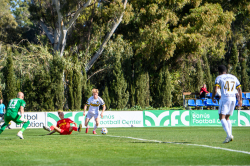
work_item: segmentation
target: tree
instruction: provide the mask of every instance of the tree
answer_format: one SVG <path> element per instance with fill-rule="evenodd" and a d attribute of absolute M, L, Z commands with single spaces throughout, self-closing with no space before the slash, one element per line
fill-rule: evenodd
<path fill-rule="evenodd" d="M 64 63 L 63 59 L 59 55 L 55 55 L 52 62 L 50 71 L 51 81 L 51 94 L 53 99 L 54 107 L 54 108 L 58 110 L 59 109 L 63 109 L 64 103 L 65 103 L 64 90 L 63 76 L 64 70 Z"/>
<path fill-rule="evenodd" d="M 78 111 L 81 107 L 82 101 L 81 103 L 82 99 L 82 93 L 81 95 L 82 89 L 82 81 L 81 66 L 78 61 L 76 54 L 74 57 L 74 61 L 75 67 L 74 65 L 73 80 L 73 89 L 74 105 L 74 109 L 78 109 Z"/>
<path fill-rule="evenodd" d="M 196 90 L 199 92 L 200 89 L 204 83 L 203 78 L 203 72 L 201 64 L 201 60 L 198 59 L 198 61 L 196 65 L 196 74 L 197 72 L 196 79 Z"/>
<path fill-rule="evenodd" d="M 41 1 L 35 0 L 31 0 L 31 4 L 29 9 L 31 13 L 32 19 L 38 21 L 52 44 L 54 48 L 54 52 L 59 52 L 61 57 L 63 55 L 66 44 L 67 36 L 68 32 L 79 17 L 81 13 L 85 12 L 85 18 L 88 18 L 89 11 L 87 7 L 94 6 L 99 10 L 98 6 L 102 6 L 101 1 L 98 4 L 95 0 L 91 5 L 92 0 L 82 1 L 83 0 L 73 1 L 67 1 L 51 0 L 53 1 L 45 0 Z M 93 56 L 87 64 L 85 69 L 86 73 L 92 66 L 99 57 L 103 51 L 108 41 L 122 20 L 127 4 L 127 0 L 124 0 L 123 4 L 120 0 L 118 1 L 114 1 L 109 4 L 113 9 L 113 12 L 109 13 L 114 17 L 110 20 L 112 24 L 109 33 L 107 33 L 95 55 Z"/>
<path fill-rule="evenodd" d="M 136 105 L 138 106 L 142 106 L 140 107 L 144 108 L 150 105 L 151 98 L 150 94 L 149 79 L 149 74 L 147 73 L 139 73 L 136 82 L 136 88 L 135 92 L 136 96 Z"/>
<path fill-rule="evenodd" d="M 32 105 L 33 108 L 30 110 L 35 111 L 50 110 L 54 110 L 55 108 L 54 98 L 55 94 L 52 90 L 53 89 L 50 72 L 46 70 L 41 66 L 40 66 L 39 70 L 35 73 L 34 74 L 33 86 L 33 90 L 35 93 L 35 97 L 31 100 L 35 101 Z"/>
<path fill-rule="evenodd" d="M 159 101 L 158 102 L 157 107 L 170 107 L 172 102 L 171 99 L 172 99 L 171 90 L 171 78 L 170 74 L 168 70 L 168 67 L 164 64 L 162 68 L 159 73 L 159 80 L 156 79 L 154 83 L 157 87 L 157 94 L 153 94 L 155 95 L 153 96 L 158 98 L 155 98 L 155 102 Z"/>
<path fill-rule="evenodd" d="M 242 57 L 240 62 L 241 64 L 240 63 L 241 69 L 241 74 L 240 72 L 241 76 L 241 80 L 242 90 L 244 92 L 249 92 L 249 76 L 247 74 L 247 64 L 246 66 L 247 62 L 247 50 L 246 50 L 242 53 Z"/>
<path fill-rule="evenodd" d="M 128 102 L 129 97 L 129 93 L 127 89 L 127 83 L 124 77 L 124 75 L 122 70 L 121 63 L 120 59 L 122 59 L 118 56 L 116 56 L 116 60 L 113 71 L 114 79 L 112 83 L 112 90 L 114 93 L 113 99 L 114 105 L 114 107 L 120 109 L 125 108 Z"/>
<path fill-rule="evenodd" d="M 69 71 L 68 72 L 68 99 L 69 109 L 74 110 L 80 109 L 82 104 L 82 79 L 81 68 L 78 67 L 81 65 L 79 65 L 77 60 L 75 58 L 74 63 L 75 61 L 73 68 Z M 76 58 L 78 57 L 73 57 Z"/>
<path fill-rule="evenodd" d="M 228 68 L 229 72 L 237 77 L 238 73 L 237 74 L 238 60 L 238 52 L 236 43 L 235 43 L 232 48 L 232 50 L 230 58 L 230 63 Z"/>
<path fill-rule="evenodd" d="M 68 98 L 67 102 L 68 100 L 68 105 L 69 109 L 73 110 L 75 109 L 74 106 L 74 99 L 73 90 L 74 92 L 73 85 L 74 87 L 73 78 L 73 70 L 69 70 L 71 71 L 68 71 L 68 78 L 67 76 L 68 84 Z"/>
<path fill-rule="evenodd" d="M 3 70 L 5 81 L 5 88 L 3 97 L 4 99 L 4 104 L 7 105 L 8 105 L 8 103 L 12 98 L 16 98 L 17 93 L 16 92 L 16 84 L 14 70 L 12 54 L 11 50 L 8 50 L 8 54 L 7 58 L 6 65 Z"/>
<path fill-rule="evenodd" d="M 212 77 L 210 71 L 210 66 L 208 62 L 207 55 L 205 54 L 203 54 L 204 69 L 205 78 L 204 76 L 204 78 L 207 86 L 207 90 L 210 92 L 212 92 L 213 88 Z"/>
<path fill-rule="evenodd" d="M 87 102 L 88 98 L 92 96 L 92 86 L 90 82 L 90 80 L 88 80 L 87 76 L 87 72 L 86 74 L 85 69 L 83 65 L 82 68 L 82 104 L 81 104 L 83 108 Z"/>
<path fill-rule="evenodd" d="M 107 86 L 106 85 L 104 91 L 102 95 L 102 99 L 104 100 L 107 111 L 110 107 L 111 102 L 109 94 L 109 90 Z"/>
<path fill-rule="evenodd" d="M 15 29 L 17 25 L 17 23 L 11 12 L 9 2 L 9 0 L 1 0 L 0 3 L 1 1 L 0 12 L 0 41 L 6 41 L 4 42 L 8 41 L 8 33 L 12 31 L 11 30 Z"/>
<path fill-rule="evenodd" d="M 33 81 L 29 76 L 27 73 L 24 78 L 23 83 L 22 90 L 25 96 L 26 105 L 25 109 L 28 110 L 35 110 L 33 111 L 38 110 L 34 108 L 37 106 L 38 106 L 38 104 L 36 100 L 37 95 L 35 90 L 34 88 Z"/>

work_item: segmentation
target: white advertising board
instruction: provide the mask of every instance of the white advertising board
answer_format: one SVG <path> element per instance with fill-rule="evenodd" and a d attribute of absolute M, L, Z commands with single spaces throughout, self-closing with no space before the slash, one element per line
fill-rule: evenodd
<path fill-rule="evenodd" d="M 103 118 L 100 118 L 100 123 L 99 127 L 143 127 L 143 111 L 105 111 L 104 114 Z M 78 124 L 78 125 L 81 124 L 84 126 L 85 120 L 85 116 L 84 118 L 83 113 L 82 111 L 80 112 L 64 112 L 65 116 L 65 118 L 69 118 Z M 46 117 L 48 126 L 55 125 L 56 125 L 56 123 L 59 119 L 57 112 L 47 112 Z M 95 127 L 94 126 L 95 123 L 94 118 L 92 118 L 89 123 L 90 128 L 91 127 Z"/>
<path fill-rule="evenodd" d="M 28 128 L 42 128 L 46 123 L 46 116 L 45 118 L 46 113 L 44 112 L 25 112 L 24 115 L 24 117 L 30 121 L 30 126 L 29 124 Z M 23 124 L 17 125 L 15 122 L 11 121 L 10 129 L 11 128 L 21 128 Z"/>

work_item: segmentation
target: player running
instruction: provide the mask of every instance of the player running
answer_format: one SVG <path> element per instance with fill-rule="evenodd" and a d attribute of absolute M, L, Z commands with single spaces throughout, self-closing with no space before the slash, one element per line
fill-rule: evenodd
<path fill-rule="evenodd" d="M 81 131 L 82 125 L 81 123 L 77 129 L 77 124 L 75 122 L 68 118 L 64 118 L 64 113 L 60 111 L 59 110 L 58 115 L 61 120 L 58 121 L 56 126 L 52 125 L 51 127 L 45 126 L 43 126 L 44 129 L 50 132 L 48 135 L 50 135 L 56 132 L 60 133 L 60 135 L 70 135 L 74 129 L 74 131 L 82 132 Z M 76 126 L 70 126 L 71 123 L 75 125 Z"/>
<path fill-rule="evenodd" d="M 26 104 L 24 100 L 24 94 L 22 92 L 18 92 L 17 98 L 11 99 L 9 103 L 7 108 L 6 113 L 4 116 L 4 120 L 5 122 L 2 126 L 0 130 L 0 135 L 3 132 L 8 125 L 11 120 L 18 124 L 24 123 L 22 128 L 17 134 L 17 135 L 20 139 L 24 139 L 23 136 L 23 130 L 24 132 L 29 125 L 30 123 L 31 122 L 24 118 L 24 108 Z M 18 112 L 20 109 L 21 115 L 18 114 Z"/>
<path fill-rule="evenodd" d="M 218 68 L 219 74 L 216 79 L 215 82 L 215 86 L 213 90 L 213 92 L 212 99 L 214 103 L 216 102 L 214 98 L 218 88 L 220 88 L 221 92 L 221 96 L 219 108 L 218 114 L 219 112 L 219 118 L 221 122 L 223 128 L 227 134 L 227 136 L 224 142 L 222 143 L 228 143 L 233 140 L 232 129 L 232 125 L 230 119 L 229 120 L 230 115 L 233 115 L 233 113 L 235 106 L 236 102 L 236 98 L 235 89 L 237 89 L 239 96 L 238 106 L 242 106 L 242 92 L 240 86 L 241 86 L 239 80 L 233 75 L 225 73 L 228 71 L 224 65 L 220 65 Z"/>
<path fill-rule="evenodd" d="M 84 109 L 83 116 L 85 116 L 85 113 L 88 106 L 89 106 L 88 112 L 86 116 L 85 123 L 86 129 L 86 133 L 88 133 L 89 128 L 88 124 L 91 118 L 94 117 L 96 123 L 94 127 L 93 134 L 96 134 L 96 130 L 99 125 L 99 120 L 100 122 L 99 115 L 99 107 L 101 104 L 103 108 L 101 114 L 101 118 L 103 118 L 103 114 L 106 108 L 105 104 L 102 98 L 98 96 L 99 91 L 97 90 L 99 89 L 92 89 L 92 94 L 94 95 L 90 97 L 87 101 L 86 106 L 85 104 Z"/>

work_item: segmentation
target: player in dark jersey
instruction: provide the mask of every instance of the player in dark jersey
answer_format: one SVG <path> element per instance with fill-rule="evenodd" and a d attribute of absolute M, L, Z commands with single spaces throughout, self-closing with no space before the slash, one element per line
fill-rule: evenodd
<path fill-rule="evenodd" d="M 50 135 L 56 132 L 60 133 L 60 135 L 70 135 L 74 129 L 74 131 L 82 132 L 81 131 L 82 125 L 81 123 L 77 129 L 77 124 L 75 122 L 68 118 L 64 118 L 64 113 L 60 111 L 59 110 L 58 115 L 61 120 L 58 121 L 56 126 L 52 125 L 51 127 L 45 126 L 43 126 L 44 129 L 50 132 L 48 135 Z M 71 123 L 75 125 L 76 126 L 70 126 Z"/>
<path fill-rule="evenodd" d="M 11 99 L 9 103 L 7 108 L 6 113 L 4 116 L 4 120 L 5 122 L 2 126 L 0 130 L 0 135 L 3 132 L 8 125 L 10 121 L 14 121 L 17 125 L 18 124 L 24 123 L 22 128 L 17 134 L 17 135 L 20 139 L 24 139 L 22 133 L 23 135 L 23 131 L 29 126 L 30 123 L 31 122 L 24 118 L 24 108 L 26 104 L 24 100 L 24 94 L 22 92 L 18 92 L 17 98 Z M 21 115 L 18 114 L 18 113 L 20 109 Z"/>

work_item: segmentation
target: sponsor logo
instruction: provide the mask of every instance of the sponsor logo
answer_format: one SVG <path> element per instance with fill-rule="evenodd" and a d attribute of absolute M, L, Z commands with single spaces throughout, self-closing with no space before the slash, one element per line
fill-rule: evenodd
<path fill-rule="evenodd" d="M 250 111 L 239 111 L 239 126 L 250 126 Z"/>
<path fill-rule="evenodd" d="M 190 117 L 189 116 L 189 111 L 160 111 L 157 110 L 153 111 L 144 111 L 143 117 L 144 115 L 144 125 L 145 127 L 149 126 L 153 127 L 160 126 L 189 126 Z"/>

